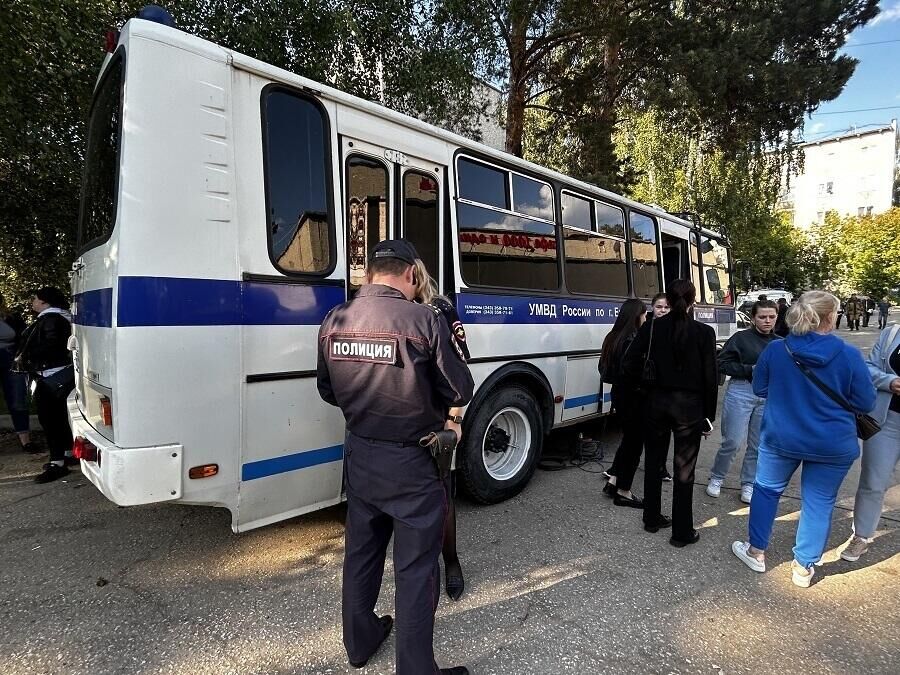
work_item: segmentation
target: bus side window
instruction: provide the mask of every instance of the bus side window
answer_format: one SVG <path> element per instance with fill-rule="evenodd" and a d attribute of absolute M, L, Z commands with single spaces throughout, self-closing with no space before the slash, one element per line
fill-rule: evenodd
<path fill-rule="evenodd" d="M 659 282 L 659 263 L 658 259 L 656 223 L 651 217 L 632 211 L 630 215 L 630 225 L 633 285 L 634 295 L 640 298 L 649 298 L 660 291 Z"/>
<path fill-rule="evenodd" d="M 567 289 L 574 293 L 619 296 L 627 295 L 627 270 L 624 239 L 605 235 L 611 232 L 617 232 L 616 226 L 623 228 L 624 216 L 623 211 L 564 192 L 561 197 L 565 262 L 565 276 Z"/>
<path fill-rule="evenodd" d="M 366 272 L 368 256 L 375 244 L 389 238 L 388 171 L 387 167 L 379 161 L 366 157 L 355 155 L 348 158 L 346 173 L 347 195 L 347 259 L 349 271 L 349 293 L 354 294 L 366 281 Z"/>
<path fill-rule="evenodd" d="M 419 171 L 409 171 L 404 174 L 403 187 L 403 236 L 411 242 L 433 278 L 439 280 L 439 240 L 438 183 L 434 176 Z"/>
<path fill-rule="evenodd" d="M 263 93 L 264 153 L 269 250 L 271 259 L 275 267 L 286 273 L 327 274 L 333 261 L 330 226 L 328 177 L 330 172 L 327 144 L 328 133 L 325 113 L 312 101 L 301 95 L 279 88 L 267 88 Z"/>

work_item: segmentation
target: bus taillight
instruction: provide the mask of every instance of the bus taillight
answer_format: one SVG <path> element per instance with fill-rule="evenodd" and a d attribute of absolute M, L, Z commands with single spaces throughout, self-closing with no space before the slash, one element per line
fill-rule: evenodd
<path fill-rule="evenodd" d="M 108 427 L 112 427 L 113 420 L 111 402 L 109 398 L 103 395 L 100 399 L 100 404 L 101 416 L 103 424 Z"/>
<path fill-rule="evenodd" d="M 95 445 L 83 437 L 79 436 L 73 440 L 73 456 L 77 459 L 88 461 L 96 462 L 98 458 L 98 451 Z"/>

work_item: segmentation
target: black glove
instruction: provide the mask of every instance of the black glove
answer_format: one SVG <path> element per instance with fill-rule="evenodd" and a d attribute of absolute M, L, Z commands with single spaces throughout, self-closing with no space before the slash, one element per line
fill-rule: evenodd
<path fill-rule="evenodd" d="M 441 430 L 443 431 L 433 432 L 421 438 L 419 443 L 423 448 L 427 448 L 435 461 L 438 471 L 439 477 L 443 480 L 449 475 L 452 463 L 453 455 L 458 440 L 455 431 L 451 430 Z"/>

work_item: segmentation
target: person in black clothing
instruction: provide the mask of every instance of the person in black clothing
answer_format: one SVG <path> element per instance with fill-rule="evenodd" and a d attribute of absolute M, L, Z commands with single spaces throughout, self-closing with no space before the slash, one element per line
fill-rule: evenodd
<path fill-rule="evenodd" d="M 68 417 L 67 398 L 75 385 L 72 357 L 67 345 L 72 329 L 68 301 L 60 290 L 53 287 L 44 287 L 35 292 L 32 302 L 32 308 L 39 316 L 22 334 L 20 351 L 16 358 L 22 369 L 27 370 L 35 382 L 33 392 L 39 420 L 45 435 L 51 459 L 35 479 L 39 483 L 47 483 L 68 474 L 66 454 L 71 452 L 73 441 Z"/>
<path fill-rule="evenodd" d="M 632 345 L 639 329 L 646 321 L 646 308 L 643 301 L 632 298 L 623 303 L 612 329 L 603 342 L 599 367 L 603 382 L 612 385 L 611 394 L 613 407 L 621 424 L 623 434 L 612 465 L 607 473 L 608 480 L 603 490 L 604 494 L 613 498 L 615 505 L 643 508 L 643 501 L 630 491 L 643 449 L 642 414 L 643 397 L 639 389 L 639 379 L 626 377 L 623 371 L 624 358 Z"/>
<path fill-rule="evenodd" d="M 779 337 L 786 337 L 789 333 L 789 329 L 786 322 L 786 315 L 788 308 L 787 302 L 785 298 L 780 298 L 777 303 L 777 316 L 774 328 L 772 332 Z M 753 306 L 757 307 L 758 303 Z"/>
<path fill-rule="evenodd" d="M 663 316 L 670 311 L 668 300 L 664 292 L 661 292 L 652 297 L 651 304 L 651 310 L 647 316 L 647 321 L 651 321 L 656 318 Z M 662 482 L 671 482 L 672 478 L 667 469 L 667 452 L 660 459 L 661 461 L 659 469 Z"/>
<path fill-rule="evenodd" d="M 434 312 L 444 320 L 464 360 L 468 361 L 470 354 L 467 343 L 465 329 L 454 305 L 446 298 L 439 294 L 436 283 L 429 273 L 425 264 L 421 259 L 417 259 L 415 264 L 417 278 L 416 301 L 432 308 Z M 455 483 L 454 472 L 447 477 L 448 506 L 444 526 L 442 553 L 445 571 L 445 590 L 450 599 L 456 601 L 460 599 L 465 589 L 464 577 L 457 551 L 457 522 L 454 496 L 455 492 Z M 462 408 L 454 407 L 448 411 L 449 418 L 462 419 Z"/>
<path fill-rule="evenodd" d="M 695 469 L 701 436 L 709 433 L 704 420 L 711 422 L 715 419 L 718 382 L 715 332 L 710 326 L 694 320 L 691 312 L 697 291 L 690 281 L 678 279 L 673 282 L 667 292 L 670 308 L 670 313 L 642 326 L 625 360 L 625 376 L 642 378 L 647 394 L 645 421 L 646 467 L 658 466 L 660 456 L 666 452 L 669 434 L 674 435 L 674 480 L 671 519 L 661 514 L 661 480 L 657 471 L 645 471 L 643 521 L 646 532 L 657 532 L 660 528 L 673 527 L 670 543 L 678 548 L 699 541 L 699 532 L 693 528 L 692 500 Z"/>

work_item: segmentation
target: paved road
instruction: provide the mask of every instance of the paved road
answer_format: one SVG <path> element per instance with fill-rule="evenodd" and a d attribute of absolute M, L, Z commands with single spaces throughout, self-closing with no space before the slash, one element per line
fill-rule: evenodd
<path fill-rule="evenodd" d="M 756 576 L 731 556 L 730 542 L 745 536 L 748 509 L 738 501 L 735 476 L 719 501 L 705 496 L 702 483 L 695 490 L 696 521 L 702 525 L 700 544 L 680 550 L 669 547 L 665 534 L 649 535 L 640 528 L 640 511 L 615 507 L 601 496 L 599 475 L 572 468 L 561 472 L 539 472 L 520 497 L 490 508 L 460 503 L 460 546 L 470 589 L 458 604 L 443 598 L 438 613 L 435 644 L 440 664 L 467 662 L 476 675 L 546 673 L 897 672 L 900 650 L 897 630 L 900 606 L 900 487 L 893 488 L 878 540 L 861 564 L 844 563 L 831 548 L 812 588 L 804 590 L 791 585 L 789 569 L 798 502 L 785 497 L 770 554 L 770 572 Z M 0 673 L 99 673 L 268 674 L 348 672 L 341 645 L 339 618 L 343 509 L 335 508 L 242 535 L 231 534 L 228 514 L 218 509 L 183 506 L 114 507 L 81 477 L 40 487 L 23 477 L 36 467 L 7 449 L 0 459 Z M 842 491 L 842 507 L 836 511 L 830 545 L 835 548 L 849 535 L 851 502 L 859 473 L 854 468 Z M 392 640 L 362 674 L 393 673 Z M 705 482 L 718 438 L 704 442 L 697 479 Z M 391 611 L 393 591 L 389 563 L 379 610 Z M 844 337 L 864 349 L 874 341 L 874 329 Z M 616 438 L 610 432 L 603 437 L 608 460 Z M 556 448 L 571 442 L 571 436 L 554 437 Z M 798 495 L 796 483 L 786 493 Z"/>

